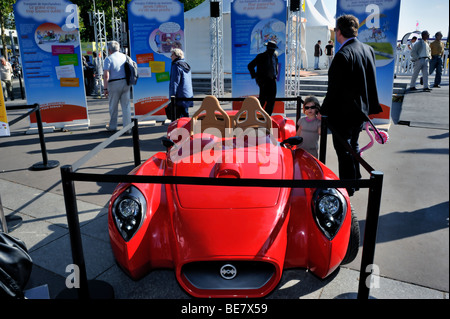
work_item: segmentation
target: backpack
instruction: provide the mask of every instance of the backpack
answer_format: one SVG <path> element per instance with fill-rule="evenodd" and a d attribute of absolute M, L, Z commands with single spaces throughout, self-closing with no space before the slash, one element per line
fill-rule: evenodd
<path fill-rule="evenodd" d="M 126 79 L 127 85 L 135 85 L 137 82 L 139 76 L 138 74 L 138 70 L 136 62 L 132 60 L 129 56 L 126 56 L 125 69 Z"/>
<path fill-rule="evenodd" d="M 24 289 L 30 277 L 32 269 L 33 262 L 24 243 L 20 240 L 0 231 L 0 300 L 7 299 L 24 299 Z"/>

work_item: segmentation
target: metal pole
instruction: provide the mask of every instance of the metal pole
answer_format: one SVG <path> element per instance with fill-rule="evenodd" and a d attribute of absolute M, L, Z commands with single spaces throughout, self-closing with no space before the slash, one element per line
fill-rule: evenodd
<path fill-rule="evenodd" d="M 137 118 L 133 118 L 134 125 L 132 129 L 133 139 L 133 145 L 134 157 L 135 165 L 136 167 L 140 165 L 141 163 L 140 148 L 139 139 L 138 124 L 138 120 Z"/>
<path fill-rule="evenodd" d="M 44 166 L 48 164 L 47 152 L 44 137 L 42 121 L 40 110 L 40 106 L 37 104 L 35 104 L 36 110 L 36 116 L 38 129 L 40 142 L 42 154 L 43 162 L 42 162 Z"/>
<path fill-rule="evenodd" d="M 86 268 L 83 251 L 80 227 L 79 222 L 74 182 L 70 178 L 69 174 L 72 173 L 72 165 L 66 165 L 61 168 L 61 173 L 64 198 L 69 231 L 72 255 L 73 263 L 78 266 L 79 270 L 80 287 L 77 291 L 79 299 L 89 299 L 89 292 Z"/>
<path fill-rule="evenodd" d="M 174 121 L 177 119 L 176 109 L 176 105 L 175 107 L 176 100 L 175 96 L 171 96 L 171 103 L 170 107 L 172 108 L 172 116 L 170 117 L 173 117 L 169 120 Z"/>
<path fill-rule="evenodd" d="M 378 221 L 380 211 L 383 177 L 383 173 L 378 171 L 372 171 L 370 178 L 372 181 L 372 185 L 369 189 L 369 193 L 365 228 L 361 263 L 359 284 L 358 295 L 357 299 L 368 299 L 371 286 L 371 272 L 368 273 L 368 270 L 373 263 L 374 259 Z"/>
<path fill-rule="evenodd" d="M 76 297 L 79 299 L 114 299 L 114 291 L 112 286 L 105 282 L 98 280 L 92 280 L 88 281 L 86 267 L 83 250 L 80 226 L 79 222 L 75 188 L 73 179 L 70 175 L 73 173 L 73 169 L 71 165 L 66 165 L 61 168 L 61 175 L 66 213 L 68 224 L 72 257 L 73 263 L 78 267 L 79 273 L 79 288 L 72 288 L 66 287 L 63 291 L 58 294 L 57 299 L 72 299 Z"/>
<path fill-rule="evenodd" d="M 36 118 L 38 129 L 39 137 L 41 148 L 41 150 L 43 161 L 35 164 L 31 167 L 31 169 L 38 170 L 42 170 L 54 168 L 60 165 L 59 161 L 48 161 L 47 152 L 46 148 L 44 135 L 42 121 L 39 104 L 34 104 L 36 111 Z"/>
<path fill-rule="evenodd" d="M 296 130 L 298 130 L 298 122 L 301 116 L 302 102 L 303 101 L 301 97 L 299 96 L 297 96 L 296 107 Z"/>
<path fill-rule="evenodd" d="M 22 81 L 22 66 L 20 66 L 19 75 L 19 82 L 21 94 L 21 97 L 22 99 L 26 98 L 24 96 L 24 91 Z"/>
<path fill-rule="evenodd" d="M 328 132 L 327 121 L 327 116 L 322 115 L 321 120 L 321 129 L 320 140 L 319 155 L 319 159 L 324 165 L 326 161 L 327 137 Z"/>

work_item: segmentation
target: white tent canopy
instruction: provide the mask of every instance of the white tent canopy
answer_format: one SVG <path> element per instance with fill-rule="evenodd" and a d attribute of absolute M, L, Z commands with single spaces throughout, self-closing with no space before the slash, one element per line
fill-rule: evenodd
<path fill-rule="evenodd" d="M 305 7 L 306 29 L 306 49 L 308 60 L 308 68 L 314 67 L 314 47 L 318 40 L 321 40 L 321 46 L 323 54 L 319 61 L 319 68 L 326 68 L 325 64 L 327 61 L 324 51 L 325 46 L 330 38 L 331 34 L 331 30 L 333 30 L 334 26 L 327 19 L 321 15 L 317 9 L 311 4 L 311 0 L 305 0 Z"/>
<path fill-rule="evenodd" d="M 185 30 L 185 52 L 186 60 L 190 65 L 194 74 L 204 74 L 209 77 L 211 70 L 211 65 L 210 58 L 211 54 L 210 41 L 210 0 L 206 0 L 196 7 L 186 12 L 184 16 Z M 223 32 L 224 54 L 224 72 L 231 74 L 232 70 L 231 63 L 231 31 L 230 8 L 230 0 L 222 0 L 223 4 Z"/>
<path fill-rule="evenodd" d="M 206 0 L 196 7 L 186 12 L 184 16 L 185 28 L 185 53 L 187 62 L 191 65 L 193 74 L 204 74 L 209 77 L 211 70 L 211 66 L 210 57 L 211 53 L 210 42 L 210 0 Z M 305 0 L 305 13 L 302 13 L 302 17 L 305 18 L 306 37 L 302 27 L 302 45 L 307 57 L 308 63 L 303 62 L 304 67 L 312 68 L 314 65 L 314 45 L 321 39 L 323 52 L 330 37 L 335 24 L 333 17 L 329 22 L 330 17 L 326 18 L 325 16 L 331 16 L 323 3 L 323 0 L 317 0 L 316 7 L 311 4 L 311 0 Z M 231 20 L 230 16 L 231 0 L 222 0 L 223 4 L 222 14 L 223 18 L 224 65 L 224 70 L 225 74 L 231 74 L 232 70 L 231 55 Z M 326 57 L 322 56 L 320 60 L 320 67 L 325 68 Z"/>
<path fill-rule="evenodd" d="M 314 6 L 321 15 L 328 21 L 331 28 L 334 28 L 335 24 L 335 19 L 328 10 L 325 5 L 323 1 L 324 0 L 317 0 Z"/>

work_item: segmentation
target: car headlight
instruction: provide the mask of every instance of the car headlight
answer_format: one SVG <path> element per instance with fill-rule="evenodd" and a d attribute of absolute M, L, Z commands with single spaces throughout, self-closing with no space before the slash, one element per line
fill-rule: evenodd
<path fill-rule="evenodd" d="M 119 195 L 112 206 L 112 214 L 117 228 L 125 241 L 129 241 L 134 235 L 139 228 L 145 215 L 146 209 L 146 202 L 142 193 L 134 186 L 131 186 Z"/>
<path fill-rule="evenodd" d="M 337 233 L 341 225 L 344 220 L 347 209 L 346 201 L 342 194 L 335 189 L 318 189 L 314 192 L 312 206 L 316 222 L 321 230 L 327 238 L 331 240 Z"/>

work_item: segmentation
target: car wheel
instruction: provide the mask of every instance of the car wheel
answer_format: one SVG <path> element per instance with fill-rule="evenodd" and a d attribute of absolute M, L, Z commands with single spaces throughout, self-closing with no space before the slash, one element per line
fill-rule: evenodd
<path fill-rule="evenodd" d="M 351 262 L 355 259 L 357 255 L 359 250 L 360 240 L 360 232 L 358 220 L 352 208 L 352 217 L 351 224 L 350 237 L 348 246 L 346 254 L 341 264 L 347 264 Z"/>

